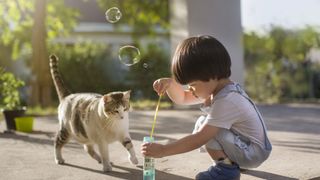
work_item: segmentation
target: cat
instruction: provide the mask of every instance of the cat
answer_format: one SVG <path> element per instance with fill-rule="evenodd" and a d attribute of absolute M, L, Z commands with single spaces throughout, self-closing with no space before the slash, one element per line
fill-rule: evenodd
<path fill-rule="evenodd" d="M 92 93 L 76 93 L 72 94 L 65 86 L 58 69 L 58 57 L 55 55 L 50 55 L 50 68 L 51 74 L 59 99 L 60 103 L 58 107 L 58 117 L 60 126 L 54 141 L 55 160 L 57 164 L 65 164 L 61 152 L 62 147 L 69 141 L 71 137 L 80 143 L 84 145 L 84 148 L 91 157 L 103 165 L 103 171 L 106 172 L 112 171 L 112 166 L 109 159 L 108 144 L 119 140 L 128 152 L 128 158 L 132 164 L 138 164 L 138 162 L 129 132 L 129 121 L 128 112 L 130 107 L 129 100 L 131 91 L 117 92 L 113 92 L 103 95 Z M 98 146 L 99 154 L 93 149 L 96 144 Z"/>

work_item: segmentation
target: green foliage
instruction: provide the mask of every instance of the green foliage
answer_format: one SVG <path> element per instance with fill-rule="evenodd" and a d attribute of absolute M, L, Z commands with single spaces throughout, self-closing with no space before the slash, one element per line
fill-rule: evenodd
<path fill-rule="evenodd" d="M 19 88 L 23 86 L 24 84 L 24 82 L 14 76 L 14 74 L 7 72 L 2 68 L 0 66 L 0 108 L 2 108 L 6 110 L 12 110 L 20 107 L 21 104 L 20 99 Z"/>
<path fill-rule="evenodd" d="M 97 2 L 101 8 L 106 10 L 112 7 L 118 7 L 122 13 L 122 18 L 117 23 L 113 24 L 117 29 L 121 28 L 121 25 L 128 25 L 132 30 L 132 36 L 134 44 L 141 50 L 142 57 L 140 62 L 128 68 L 128 73 L 126 73 L 126 79 L 129 88 L 133 90 L 133 98 L 136 99 L 147 98 L 156 99 L 157 96 L 152 87 L 153 81 L 161 77 L 170 75 L 170 66 L 169 55 L 154 44 L 149 44 L 144 50 L 141 41 L 144 38 L 148 37 L 152 38 L 160 34 L 165 38 L 169 38 L 169 0 L 154 0 L 150 1 L 136 0 L 116 0 L 110 1 L 98 0 Z"/>
<path fill-rule="evenodd" d="M 130 71 L 128 74 L 127 79 L 130 85 L 136 91 L 136 98 L 138 99 L 143 97 L 144 98 L 157 99 L 158 96 L 153 89 L 153 82 L 157 79 L 161 77 L 166 77 L 170 76 L 170 66 L 169 55 L 157 46 L 150 44 L 142 53 L 142 57 L 140 62 L 130 67 Z"/>
<path fill-rule="evenodd" d="M 117 69 L 120 64 L 111 57 L 112 52 L 109 47 L 103 44 L 97 44 L 88 42 L 75 44 L 74 46 L 62 45 L 61 44 L 51 48 L 52 52 L 56 54 L 59 58 L 59 68 L 64 81 L 67 88 L 74 92 L 91 92 L 103 94 L 117 89 L 118 90 L 123 89 L 120 87 L 122 82 L 119 82 L 119 78 L 121 78 L 121 74 L 117 77 L 117 73 L 121 73 Z"/>
<path fill-rule="evenodd" d="M 10 60 L 27 59 L 31 57 L 31 45 L 32 31 L 34 20 L 33 13 L 34 15 L 35 8 L 34 10 L 35 0 L 16 0 L 12 1 L 6 1 L 1 3 L 0 10 L 0 14 L 2 14 L 2 18 L 0 18 L 0 59 L 2 62 Z M 62 37 L 67 35 L 73 28 L 76 24 L 75 18 L 80 15 L 78 12 L 70 8 L 66 7 L 63 0 L 56 0 L 52 1 L 47 1 L 47 12 L 46 21 L 47 39 L 47 43 L 53 40 L 57 37 Z"/>
<path fill-rule="evenodd" d="M 140 37 L 148 35 L 152 37 L 156 36 L 156 31 L 159 31 L 159 27 L 163 32 L 161 33 L 169 34 L 169 0 L 154 0 L 150 1 L 140 0 L 115 0 L 111 1 L 99 0 L 97 2 L 101 8 L 106 10 L 112 7 L 118 7 L 122 13 L 122 17 L 120 21 L 113 25 L 117 27 L 120 25 L 128 25 L 133 28 L 133 36 L 135 43 L 138 43 Z"/>
<path fill-rule="evenodd" d="M 130 104 L 133 109 L 154 110 L 156 108 L 158 101 L 156 100 L 145 99 L 143 100 L 134 100 L 130 102 Z M 163 101 L 159 103 L 161 104 L 160 105 L 159 108 L 162 109 L 169 109 L 173 107 L 173 105 L 171 101 L 170 102 Z"/>
<path fill-rule="evenodd" d="M 270 103 L 280 102 L 286 99 L 298 98 L 299 99 L 309 97 L 310 88 L 312 88 L 312 84 L 310 84 L 310 75 L 314 72 L 319 71 L 320 69 L 312 70 L 310 65 L 308 65 L 307 54 L 312 47 L 319 47 L 319 40 L 320 34 L 316 30 L 309 27 L 302 30 L 287 30 L 280 27 L 273 27 L 267 35 L 260 36 L 252 32 L 244 34 L 245 59 L 246 73 L 245 83 L 249 94 L 258 101 Z"/>
<path fill-rule="evenodd" d="M 101 44 L 88 43 L 81 43 L 74 46 L 58 45 L 51 48 L 53 53 L 54 53 L 60 58 L 59 63 L 59 69 L 67 87 L 73 92 L 91 92 L 103 94 L 113 91 L 123 91 L 131 89 L 132 91 L 132 99 L 136 99 L 147 98 L 156 99 L 157 95 L 152 88 L 153 81 L 161 77 L 170 75 L 170 68 L 169 55 L 164 52 L 158 47 L 155 45 L 149 45 L 147 49 L 141 51 L 142 56 L 140 62 L 132 66 L 127 66 L 121 63 L 118 58 L 114 58 L 114 52 L 108 46 Z"/>
<path fill-rule="evenodd" d="M 57 108 L 56 106 L 52 107 L 46 107 L 37 106 L 33 107 L 28 107 L 26 113 L 27 115 L 32 116 L 42 116 L 53 115 L 57 114 Z"/>

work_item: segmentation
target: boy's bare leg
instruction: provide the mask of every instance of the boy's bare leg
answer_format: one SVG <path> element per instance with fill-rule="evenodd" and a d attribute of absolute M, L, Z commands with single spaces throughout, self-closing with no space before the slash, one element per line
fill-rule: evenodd
<path fill-rule="evenodd" d="M 223 150 L 216 150 L 210 149 L 206 147 L 206 149 L 209 155 L 211 156 L 212 160 L 217 161 L 222 158 L 225 159 L 227 157 Z"/>

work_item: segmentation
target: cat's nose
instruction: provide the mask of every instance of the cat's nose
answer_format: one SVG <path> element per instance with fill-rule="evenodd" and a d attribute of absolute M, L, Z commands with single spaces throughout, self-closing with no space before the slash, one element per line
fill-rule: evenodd
<path fill-rule="evenodd" d="M 121 119 L 123 119 L 123 116 L 120 116 Z"/>

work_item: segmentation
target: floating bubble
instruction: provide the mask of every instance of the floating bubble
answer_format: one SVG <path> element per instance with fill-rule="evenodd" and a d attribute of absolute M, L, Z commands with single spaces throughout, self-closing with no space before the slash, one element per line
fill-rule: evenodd
<path fill-rule="evenodd" d="M 120 19 L 122 16 L 122 14 L 120 10 L 116 7 L 113 7 L 109 9 L 105 12 L 106 20 L 111 23 L 115 23 L 120 20 Z"/>
<path fill-rule="evenodd" d="M 139 49 L 135 47 L 130 45 L 128 45 L 121 47 L 119 50 L 119 60 L 124 64 L 128 66 L 131 66 L 139 62 L 141 58 Z"/>
<path fill-rule="evenodd" d="M 143 66 L 146 70 L 148 68 L 148 64 L 146 63 L 144 63 Z"/>

